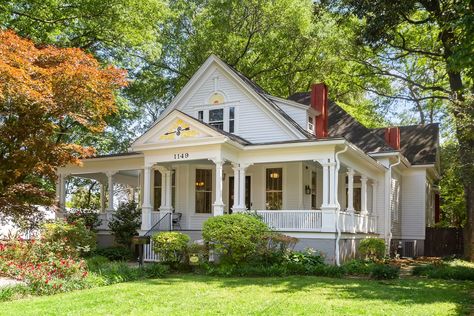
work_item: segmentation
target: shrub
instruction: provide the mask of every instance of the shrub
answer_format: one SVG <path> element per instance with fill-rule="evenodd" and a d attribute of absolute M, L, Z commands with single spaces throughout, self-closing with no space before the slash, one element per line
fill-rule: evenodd
<path fill-rule="evenodd" d="M 319 252 L 315 251 L 312 249 L 308 249 L 304 251 L 298 251 L 289 253 L 286 257 L 286 261 L 293 263 L 304 265 L 319 265 L 324 264 L 324 256 Z"/>
<path fill-rule="evenodd" d="M 372 278 L 379 279 L 395 279 L 399 277 L 399 267 L 391 265 L 385 264 L 376 264 L 372 267 L 370 275 Z"/>
<path fill-rule="evenodd" d="M 210 218 L 203 224 L 203 237 L 205 241 L 212 244 L 218 253 L 222 254 L 224 260 L 235 263 L 241 262 L 253 255 L 264 240 L 264 237 L 269 229 L 267 225 L 255 217 L 247 214 L 232 214 L 230 215 L 219 216 Z"/>
<path fill-rule="evenodd" d="M 152 239 L 153 241 L 153 248 L 154 252 L 160 256 L 160 260 L 167 263 L 176 264 L 182 261 L 184 257 L 187 247 L 187 245 L 190 240 L 189 236 L 185 234 L 177 232 L 163 232 L 153 235 Z"/>
<path fill-rule="evenodd" d="M 45 223 L 41 228 L 41 239 L 45 242 L 55 243 L 59 241 L 64 243 L 65 246 L 69 246 L 64 249 L 72 249 L 83 255 L 88 254 L 96 248 L 96 238 L 95 233 L 92 232 L 86 227 L 83 219 L 78 219 L 78 220 L 70 224 L 62 220 L 57 220 L 53 222 Z"/>
<path fill-rule="evenodd" d="M 135 201 L 129 201 L 131 202 L 120 204 L 117 210 L 113 213 L 113 217 L 111 221 L 108 225 L 112 232 L 115 237 L 116 242 L 120 244 L 129 248 L 131 247 L 131 243 L 132 237 L 138 235 L 137 231 L 141 225 L 141 210 Z"/>
<path fill-rule="evenodd" d="M 370 261 L 362 260 L 351 260 L 349 261 L 344 263 L 342 266 L 344 270 L 345 274 L 352 275 L 370 275 L 372 268 L 373 270 L 374 263 Z"/>
<path fill-rule="evenodd" d="M 373 238 L 368 238 L 361 241 L 359 246 L 358 249 L 360 254 L 367 259 L 374 261 L 382 259 L 384 255 L 385 251 L 385 243 L 383 239 Z"/>
<path fill-rule="evenodd" d="M 82 219 L 85 225 L 89 230 L 94 231 L 95 231 L 98 226 L 100 226 L 101 222 L 99 218 L 99 211 L 97 210 L 85 209 L 76 209 L 71 211 L 66 215 L 66 219 L 67 223 L 72 224 L 76 222 L 80 219 Z"/>
<path fill-rule="evenodd" d="M 474 281 L 474 264 L 466 261 L 460 260 L 454 260 L 452 261 L 445 262 L 438 264 L 429 264 L 421 266 L 416 266 L 413 271 L 413 275 L 426 276 L 432 278 L 441 279 L 464 280 L 469 280 Z"/>
<path fill-rule="evenodd" d="M 105 257 L 110 260 L 113 261 L 128 261 L 133 259 L 133 254 L 131 250 L 130 249 L 123 246 L 111 246 L 113 247 L 100 248 L 95 251 L 96 255 Z"/>

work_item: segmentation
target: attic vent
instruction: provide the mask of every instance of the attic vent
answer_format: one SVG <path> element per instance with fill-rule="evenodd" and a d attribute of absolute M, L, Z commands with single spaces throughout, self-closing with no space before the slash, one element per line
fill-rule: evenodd
<path fill-rule="evenodd" d="M 415 255 L 415 241 L 404 241 L 402 247 L 402 257 L 406 257 L 413 258 Z"/>

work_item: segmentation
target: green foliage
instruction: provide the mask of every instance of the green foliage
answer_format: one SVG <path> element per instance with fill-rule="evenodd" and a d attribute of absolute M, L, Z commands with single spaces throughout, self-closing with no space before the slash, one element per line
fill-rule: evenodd
<path fill-rule="evenodd" d="M 153 244 L 153 249 L 156 254 L 159 254 L 161 261 L 172 264 L 177 264 L 181 262 L 184 258 L 186 251 L 190 238 L 188 235 L 178 232 L 161 232 L 152 236 Z"/>
<path fill-rule="evenodd" d="M 138 234 L 137 230 L 141 227 L 141 210 L 135 201 L 131 201 L 126 203 L 120 204 L 116 211 L 113 213 L 113 217 L 109 225 L 116 242 L 120 244 L 129 248 L 131 247 L 131 241 L 133 236 L 137 236 Z"/>
<path fill-rule="evenodd" d="M 132 259 L 133 259 L 133 254 L 130 249 L 123 246 L 113 246 L 111 247 L 101 248 L 97 249 L 94 253 L 95 255 L 104 257 L 112 261 L 128 261 Z"/>
<path fill-rule="evenodd" d="M 324 264 L 324 257 L 322 254 L 311 249 L 307 249 L 306 251 L 298 251 L 287 253 L 285 257 L 285 261 L 289 263 L 296 263 L 302 265 L 319 265 Z"/>
<path fill-rule="evenodd" d="M 41 238 L 46 242 L 61 242 L 69 248 L 77 252 L 81 255 L 85 255 L 91 253 L 96 247 L 96 234 L 87 228 L 83 219 L 78 219 L 77 221 L 70 223 L 60 220 L 43 224 L 41 231 Z"/>
<path fill-rule="evenodd" d="M 459 145 L 454 141 L 446 141 L 441 148 L 441 173 L 442 177 L 439 185 L 440 191 L 440 195 L 442 199 L 441 207 L 440 225 L 447 227 L 464 227 L 467 215 L 466 212 L 466 202 L 464 198 L 464 188 L 462 182 L 462 178 L 463 176 L 458 155 Z"/>
<path fill-rule="evenodd" d="M 242 214 L 233 214 L 224 216 L 210 217 L 203 225 L 203 237 L 206 242 L 211 243 L 217 252 L 222 255 L 222 259 L 235 263 L 241 262 L 253 255 L 262 243 L 264 237 L 269 229 L 267 225 L 253 216 Z"/>
<path fill-rule="evenodd" d="M 395 279 L 399 278 L 399 274 L 400 270 L 399 267 L 387 264 L 375 264 L 372 268 L 370 274 L 371 277 L 377 279 Z"/>
<path fill-rule="evenodd" d="M 73 209 L 75 210 L 70 210 L 66 215 L 66 219 L 67 223 L 71 224 L 75 224 L 79 219 L 82 219 L 85 225 L 89 230 L 94 231 L 101 224 L 101 220 L 99 218 L 99 214 L 98 210 L 86 209 Z"/>
<path fill-rule="evenodd" d="M 74 178 L 69 180 L 69 183 L 71 183 L 73 188 L 71 194 L 71 199 L 66 202 L 66 207 L 74 209 L 91 209 L 98 210 L 101 208 L 100 191 L 100 183 L 94 180 L 81 178 Z"/>
<path fill-rule="evenodd" d="M 441 279 L 466 280 L 474 281 L 474 264 L 466 261 L 460 260 L 454 260 L 449 262 L 444 262 L 437 264 L 431 264 L 416 266 L 413 271 L 413 275 L 426 276 L 430 278 Z"/>
<path fill-rule="evenodd" d="M 345 262 L 342 266 L 346 274 L 351 275 L 370 275 L 372 269 L 375 264 L 374 262 L 365 260 L 352 260 Z"/>
<path fill-rule="evenodd" d="M 360 254 L 366 258 L 374 261 L 382 259 L 384 255 L 385 251 L 385 242 L 383 239 L 375 238 L 367 238 L 365 239 L 364 239 L 360 242 L 358 250 Z"/>

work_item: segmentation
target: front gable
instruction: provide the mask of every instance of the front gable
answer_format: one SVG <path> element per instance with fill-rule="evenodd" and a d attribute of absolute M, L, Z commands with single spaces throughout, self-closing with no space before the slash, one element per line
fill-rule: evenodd
<path fill-rule="evenodd" d="M 174 110 L 156 124 L 144 134 L 137 139 L 131 146 L 132 150 L 154 149 L 171 144 L 178 143 L 194 143 L 214 139 L 224 139 L 225 136 L 195 119 L 177 110 Z"/>
<path fill-rule="evenodd" d="M 251 86 L 242 79 L 237 72 L 215 56 L 210 56 L 162 114 L 161 117 L 165 117 L 172 111 L 177 109 L 192 117 L 202 119 L 205 123 L 210 123 L 211 110 L 222 109 L 223 127 L 224 131 L 241 137 L 251 142 L 285 141 L 303 139 L 307 138 L 278 111 L 277 106 L 271 104 Z M 235 120 L 230 123 L 233 115 Z"/>

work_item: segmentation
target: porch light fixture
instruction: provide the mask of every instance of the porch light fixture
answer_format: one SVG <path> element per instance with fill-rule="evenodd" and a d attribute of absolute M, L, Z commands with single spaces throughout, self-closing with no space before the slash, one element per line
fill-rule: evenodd
<path fill-rule="evenodd" d="M 280 176 L 281 175 L 277 172 L 273 172 L 269 174 L 270 178 L 274 179 L 278 179 Z"/>
<path fill-rule="evenodd" d="M 305 194 L 309 195 L 310 193 L 311 195 L 311 189 L 309 185 L 305 185 Z"/>
<path fill-rule="evenodd" d="M 197 182 L 195 183 L 196 187 L 203 187 L 204 186 L 204 182 L 200 181 L 202 182 Z"/>

